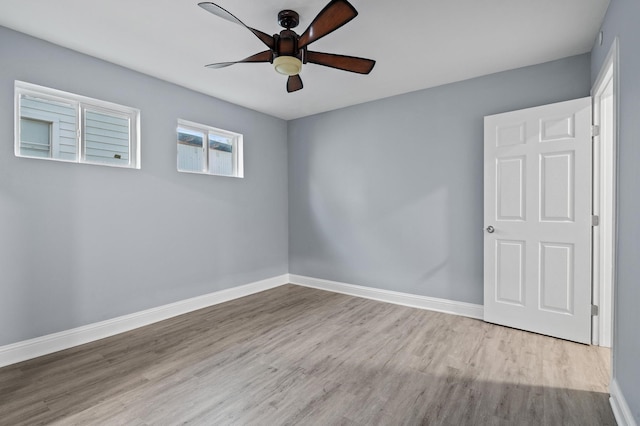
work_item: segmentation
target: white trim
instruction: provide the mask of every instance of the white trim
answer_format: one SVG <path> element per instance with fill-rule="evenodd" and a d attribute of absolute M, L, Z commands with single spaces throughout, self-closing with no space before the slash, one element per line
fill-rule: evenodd
<path fill-rule="evenodd" d="M 601 126 L 601 134 L 594 137 L 593 214 L 600 216 L 600 226 L 593 228 L 592 250 L 593 256 L 593 290 L 592 299 L 594 304 L 600 307 L 598 316 L 592 318 L 592 344 L 608 347 L 612 347 L 615 333 L 613 325 L 616 269 L 617 221 L 617 134 L 618 124 L 617 120 L 619 75 L 618 74 L 619 42 L 616 36 L 591 90 L 593 102 L 593 124 Z M 602 130 L 603 113 L 601 111 L 601 97 L 610 81 L 612 85 L 612 105 L 610 129 L 605 135 Z"/>
<path fill-rule="evenodd" d="M 610 386 L 610 402 L 616 421 L 619 426 L 637 426 L 631 411 L 621 390 L 616 380 L 613 379 Z"/>
<path fill-rule="evenodd" d="M 16 363 L 62 350 L 111 336 L 193 311 L 277 287 L 288 283 L 288 274 L 271 278 L 236 287 L 230 288 L 165 305 L 99 322 L 68 330 L 31 339 L 0 347 L 0 367 Z"/>
<path fill-rule="evenodd" d="M 405 293 L 355 285 L 315 278 L 290 274 L 289 277 L 289 282 L 293 284 L 350 295 L 414 308 L 416 308 L 452 314 L 483 320 L 483 306 L 474 304 Z"/>

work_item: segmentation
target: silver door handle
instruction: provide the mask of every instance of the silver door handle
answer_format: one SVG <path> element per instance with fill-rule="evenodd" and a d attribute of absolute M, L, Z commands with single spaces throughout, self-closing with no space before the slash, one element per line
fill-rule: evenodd
<path fill-rule="evenodd" d="M 492 226 L 488 226 L 486 229 L 487 232 L 489 233 L 493 233 L 495 232 L 495 228 Z"/>

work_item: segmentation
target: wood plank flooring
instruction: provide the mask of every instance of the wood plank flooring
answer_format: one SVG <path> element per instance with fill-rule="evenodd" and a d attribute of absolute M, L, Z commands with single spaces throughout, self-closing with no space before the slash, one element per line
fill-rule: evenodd
<path fill-rule="evenodd" d="M 615 425 L 608 401 L 609 349 L 587 346 L 489 324 L 477 320 L 393 305 L 292 285 L 288 285 L 174 318 L 106 339 L 0 369 L 0 425 L 173 425 L 177 424 L 220 425 Z"/>

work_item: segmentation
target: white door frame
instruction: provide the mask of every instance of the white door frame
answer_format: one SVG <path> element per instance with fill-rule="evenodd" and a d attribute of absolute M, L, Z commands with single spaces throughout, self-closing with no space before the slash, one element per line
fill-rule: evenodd
<path fill-rule="evenodd" d="M 593 255 L 592 267 L 593 297 L 593 304 L 599 307 L 599 314 L 592 319 L 592 344 L 611 348 L 615 334 L 613 316 L 616 274 L 617 218 L 617 168 L 618 158 L 617 141 L 619 88 L 618 60 L 619 56 L 618 38 L 616 36 L 591 90 L 593 102 L 593 122 L 601 131 L 594 134 L 593 169 L 593 214 L 600 217 L 599 225 L 593 227 L 592 251 Z M 610 89 L 612 84 L 612 99 L 608 108 L 604 107 L 603 95 Z"/>

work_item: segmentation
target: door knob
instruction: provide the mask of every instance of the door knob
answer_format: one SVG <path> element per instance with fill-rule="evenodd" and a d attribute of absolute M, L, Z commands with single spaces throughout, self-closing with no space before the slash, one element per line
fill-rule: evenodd
<path fill-rule="evenodd" d="M 495 232 L 495 228 L 492 226 L 488 226 L 486 229 L 487 232 L 489 233 L 493 233 Z"/>

